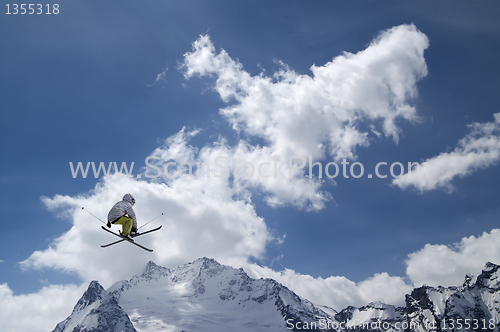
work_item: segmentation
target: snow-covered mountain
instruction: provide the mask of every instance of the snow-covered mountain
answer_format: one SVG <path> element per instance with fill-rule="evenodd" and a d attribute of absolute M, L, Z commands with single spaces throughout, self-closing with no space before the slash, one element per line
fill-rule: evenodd
<path fill-rule="evenodd" d="M 57 325 L 54 332 L 136 331 L 140 332 L 159 331 L 185 332 L 238 331 L 274 332 L 285 331 L 431 331 L 459 331 L 457 322 L 462 324 L 462 331 L 500 331 L 500 291 L 499 265 L 489 263 L 478 277 L 467 276 L 464 285 L 460 287 L 422 287 L 414 289 L 406 298 L 406 307 L 397 307 L 376 301 L 360 308 L 348 307 L 338 312 L 331 308 L 314 304 L 272 279 L 252 279 L 243 270 L 221 265 L 212 259 L 202 258 L 193 262 L 169 270 L 150 261 L 142 274 L 127 281 L 120 281 L 106 290 L 96 281 L 92 281 L 68 318 Z"/>
<path fill-rule="evenodd" d="M 330 318 L 328 314 L 272 279 L 252 279 L 242 270 L 221 265 L 212 259 L 203 258 L 170 270 L 159 266 L 152 262 L 148 263 L 143 274 L 126 281 L 120 281 L 105 291 L 97 281 L 92 281 L 89 288 L 78 302 L 70 316 L 64 321 L 58 324 L 54 332 L 115 331 L 178 331 L 219 331 L 287 331 L 285 321 L 294 322 L 309 322 Z"/>
<path fill-rule="evenodd" d="M 406 295 L 406 307 L 408 322 L 415 326 L 415 331 L 439 330 L 448 331 L 454 330 L 485 331 L 499 331 L 500 323 L 500 266 L 488 262 L 480 275 L 475 278 L 469 275 L 466 276 L 464 284 L 459 287 L 431 287 L 425 286 L 414 289 L 410 295 Z"/>
<path fill-rule="evenodd" d="M 107 293 L 101 285 L 96 281 L 92 281 L 87 289 L 75 306 L 71 315 L 65 320 L 57 325 L 53 332 L 73 331 L 71 332 L 88 331 L 120 331 L 127 332 L 136 331 L 133 326 L 127 314 L 118 304 L 117 299 L 111 294 Z"/>

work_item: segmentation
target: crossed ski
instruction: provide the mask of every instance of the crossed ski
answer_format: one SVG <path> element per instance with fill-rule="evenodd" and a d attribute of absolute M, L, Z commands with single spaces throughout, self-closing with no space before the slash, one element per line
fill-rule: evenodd
<path fill-rule="evenodd" d="M 104 248 L 119 243 L 123 241 L 127 241 L 149 252 L 153 252 L 153 250 L 145 247 L 137 243 L 131 239 L 126 238 L 121 235 L 114 232 L 108 229 L 103 226 L 101 226 L 103 230 L 121 238 L 120 240 L 104 245 L 100 246 Z M 148 231 L 132 235 L 130 236 L 132 237 L 136 237 L 159 230 L 163 226 L 159 226 L 159 227 L 152 229 Z"/>

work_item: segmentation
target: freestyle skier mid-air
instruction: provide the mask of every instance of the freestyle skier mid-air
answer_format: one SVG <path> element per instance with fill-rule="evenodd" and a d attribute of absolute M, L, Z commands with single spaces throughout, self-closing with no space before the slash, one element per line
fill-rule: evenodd
<path fill-rule="evenodd" d="M 108 219 L 107 223 L 97 217 L 88 211 L 87 212 L 102 222 L 106 224 L 107 228 L 104 226 L 100 226 L 103 230 L 116 236 L 121 238 L 120 240 L 107 244 L 101 245 L 102 249 L 122 242 L 127 241 L 151 253 L 153 250 L 134 242 L 133 238 L 137 237 L 160 230 L 162 227 L 161 225 L 153 229 L 140 233 L 138 231 L 136 215 L 132 207 L 135 203 L 134 197 L 130 194 L 124 194 L 122 201 L 116 203 L 111 209 L 108 214 Z M 122 231 L 118 234 L 110 230 L 112 224 L 122 225 Z M 162 214 L 138 228 L 141 228 L 163 215 L 163 212 Z"/>
<path fill-rule="evenodd" d="M 132 234 L 132 236 L 137 233 L 137 220 L 136 215 L 132 207 L 135 203 L 135 198 L 129 193 L 124 195 L 122 201 L 117 202 L 111 209 L 108 214 L 108 218 L 107 227 L 110 228 L 112 224 L 122 225 L 122 230 L 121 235 L 129 239 L 131 239 L 130 235 Z"/>

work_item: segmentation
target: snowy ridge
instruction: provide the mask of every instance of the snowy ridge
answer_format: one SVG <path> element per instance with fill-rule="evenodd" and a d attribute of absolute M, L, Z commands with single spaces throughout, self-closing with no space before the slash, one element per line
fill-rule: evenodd
<path fill-rule="evenodd" d="M 434 287 L 424 286 L 413 290 L 411 294 L 406 296 L 407 311 L 408 321 L 414 325 L 416 331 L 426 331 L 439 328 L 443 330 L 460 330 L 450 326 L 462 324 L 464 330 L 473 331 L 499 331 L 500 323 L 500 266 L 488 262 L 480 275 L 475 278 L 469 275 L 466 276 L 464 284 L 460 287 Z M 471 325 L 470 329 L 466 327 L 467 323 Z"/>
<path fill-rule="evenodd" d="M 188 332 L 237 331 L 273 332 L 286 331 L 388 331 L 392 332 L 415 331 L 446 331 L 459 331 L 444 323 L 468 319 L 470 324 L 475 320 L 484 325 L 461 329 L 465 331 L 499 331 L 500 313 L 500 289 L 499 266 L 488 262 L 478 277 L 467 276 L 463 285 L 459 287 L 422 287 L 414 289 L 406 298 L 406 307 L 397 307 L 379 302 L 374 302 L 359 308 L 350 306 L 338 312 L 326 306 L 315 305 L 272 279 L 252 279 L 243 270 L 221 265 L 213 259 L 201 258 L 192 262 L 170 269 L 158 266 L 153 262 L 148 263 L 143 273 L 128 280 L 117 282 L 106 291 L 94 280 L 75 306 L 72 314 L 64 321 L 58 324 L 54 332 L 127 331 L 147 332 L 154 331 Z"/>
<path fill-rule="evenodd" d="M 358 308 L 351 306 L 344 309 L 335 316 L 339 326 L 342 327 L 349 331 L 363 331 L 367 330 L 380 331 L 400 331 L 403 324 L 402 323 L 406 320 L 405 309 L 404 307 L 397 307 L 380 302 L 372 302 L 365 306 Z"/>
<path fill-rule="evenodd" d="M 312 303 L 301 298 L 272 279 L 252 279 L 243 270 L 220 265 L 214 259 L 203 258 L 190 263 L 171 269 L 162 268 L 150 261 L 141 276 L 136 276 L 127 282 L 121 282 L 111 287 L 110 291 L 120 296 L 120 305 L 128 314 L 138 331 L 222 331 L 286 331 L 284 319 L 294 319 L 303 321 L 316 319 L 316 315 L 327 316 L 323 311 L 316 309 Z"/>
<path fill-rule="evenodd" d="M 97 281 L 92 281 L 86 291 L 75 306 L 71 315 L 65 320 L 57 325 L 53 332 L 73 331 L 71 332 L 115 331 L 132 332 L 136 331 L 127 315 L 118 304 L 115 298 L 109 295 Z"/>

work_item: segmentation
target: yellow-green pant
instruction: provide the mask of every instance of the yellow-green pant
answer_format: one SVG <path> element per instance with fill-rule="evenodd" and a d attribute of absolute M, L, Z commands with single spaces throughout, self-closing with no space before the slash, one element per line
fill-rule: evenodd
<path fill-rule="evenodd" d="M 129 235 L 131 231 L 133 224 L 133 219 L 127 216 L 122 216 L 116 221 L 112 224 L 117 224 L 122 225 L 122 234 L 125 235 Z"/>

